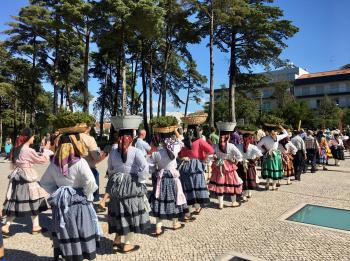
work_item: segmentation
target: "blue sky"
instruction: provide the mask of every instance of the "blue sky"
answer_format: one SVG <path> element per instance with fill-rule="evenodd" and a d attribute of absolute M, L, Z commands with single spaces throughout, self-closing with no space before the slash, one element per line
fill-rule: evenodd
<path fill-rule="evenodd" d="M 350 54 L 349 50 L 350 36 L 350 29 L 348 19 L 348 15 L 350 8 L 350 0 L 275 0 L 274 5 L 280 6 L 285 15 L 285 19 L 291 20 L 295 25 L 299 27 L 299 32 L 292 38 L 287 41 L 288 47 L 282 52 L 282 58 L 287 59 L 310 72 L 315 72 L 338 69 L 341 66 L 350 62 Z M 16 15 L 21 7 L 27 4 L 28 0 L 1 0 L 0 17 L 0 32 L 7 28 L 5 23 L 11 20 L 10 15 Z M 228 83 L 228 76 L 229 54 L 224 54 L 215 49 L 215 86 Z M 190 46 L 190 50 L 198 65 L 198 70 L 209 78 L 209 51 L 206 47 L 207 42 L 203 41 L 200 45 Z M 99 87 L 98 83 L 95 79 L 91 79 L 89 85 L 90 91 L 95 95 Z M 191 112 L 202 108 L 202 104 L 198 105 L 191 103 L 189 109 Z M 168 111 L 184 111 L 184 108 L 177 109 L 172 106 L 169 101 Z M 255 72 L 261 72 L 262 68 L 256 67 Z M 181 91 L 180 96 L 185 98 L 185 92 Z M 207 95 L 203 94 L 203 100 L 208 100 Z M 0 39 L 4 39 L 6 35 L 0 35 Z M 52 88 L 48 85 L 46 85 L 47 90 Z"/>

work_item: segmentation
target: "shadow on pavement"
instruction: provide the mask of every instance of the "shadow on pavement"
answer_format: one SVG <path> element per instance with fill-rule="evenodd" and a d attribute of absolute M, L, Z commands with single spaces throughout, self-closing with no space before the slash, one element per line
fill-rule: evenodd
<path fill-rule="evenodd" d="M 25 251 L 14 249 L 10 249 L 6 248 L 5 251 L 5 256 L 6 260 L 11 261 L 25 260 L 36 261 L 50 261 L 54 258 L 52 257 L 42 256 L 38 256 L 34 254 L 27 251 Z"/>

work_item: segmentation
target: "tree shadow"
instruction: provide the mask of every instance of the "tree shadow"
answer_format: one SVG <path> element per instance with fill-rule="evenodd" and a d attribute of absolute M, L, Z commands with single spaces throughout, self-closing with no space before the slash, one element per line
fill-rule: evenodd
<path fill-rule="evenodd" d="M 52 261 L 53 259 L 53 257 L 42 256 L 38 256 L 30 252 L 16 249 L 10 249 L 6 248 L 5 251 L 5 258 L 10 261 L 21 260 L 40 261 Z"/>

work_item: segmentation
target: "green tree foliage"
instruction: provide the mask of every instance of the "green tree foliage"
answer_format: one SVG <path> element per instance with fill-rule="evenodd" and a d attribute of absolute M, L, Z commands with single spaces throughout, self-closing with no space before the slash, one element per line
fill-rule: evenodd
<path fill-rule="evenodd" d="M 237 106 L 236 110 L 238 119 L 244 119 L 245 124 L 256 125 L 258 121 L 260 113 L 259 112 L 259 107 L 257 101 L 253 99 L 248 98 L 245 94 L 238 91 L 235 97 Z M 229 99 L 227 91 L 221 91 L 217 98 L 215 100 L 215 116 L 217 121 L 230 121 L 230 113 L 228 109 L 229 107 Z M 208 111 L 208 108 L 205 109 Z M 221 87 L 225 88 L 224 86 Z"/>
<path fill-rule="evenodd" d="M 293 36 L 298 30 L 290 21 L 283 19 L 283 11 L 278 7 L 272 5 L 273 0 L 261 0 L 257 1 L 239 0 L 226 0 L 221 2 L 222 4 L 221 11 L 216 20 L 218 26 L 215 41 L 216 45 L 224 52 L 230 52 L 229 87 L 230 120 L 235 122 L 235 105 L 234 92 L 237 82 L 237 77 L 242 69 L 251 70 L 252 65 L 263 65 L 267 67 L 272 64 L 277 67 L 281 67 L 281 61 L 279 57 L 283 49 L 287 46 L 285 42 L 286 39 Z"/>

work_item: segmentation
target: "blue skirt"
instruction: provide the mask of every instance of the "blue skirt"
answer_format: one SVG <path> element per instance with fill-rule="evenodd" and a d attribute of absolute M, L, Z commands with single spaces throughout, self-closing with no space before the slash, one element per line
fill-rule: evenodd
<path fill-rule="evenodd" d="M 204 164 L 198 159 L 192 159 L 189 161 L 183 161 L 180 165 L 179 170 L 180 174 L 180 178 L 185 196 L 186 196 L 187 202 L 188 205 L 192 205 L 196 203 L 201 204 L 205 204 L 210 202 L 209 198 L 209 194 L 206 183 L 204 173 Z"/>
<path fill-rule="evenodd" d="M 161 219 L 182 218 L 188 209 L 187 204 L 181 205 L 176 205 L 177 193 L 176 184 L 172 174 L 169 170 L 165 170 L 162 177 L 160 188 L 160 192 L 158 200 L 155 196 L 156 192 L 157 184 L 158 173 L 154 173 L 152 176 L 153 191 L 150 197 L 150 202 L 152 210 L 152 215 Z"/>

